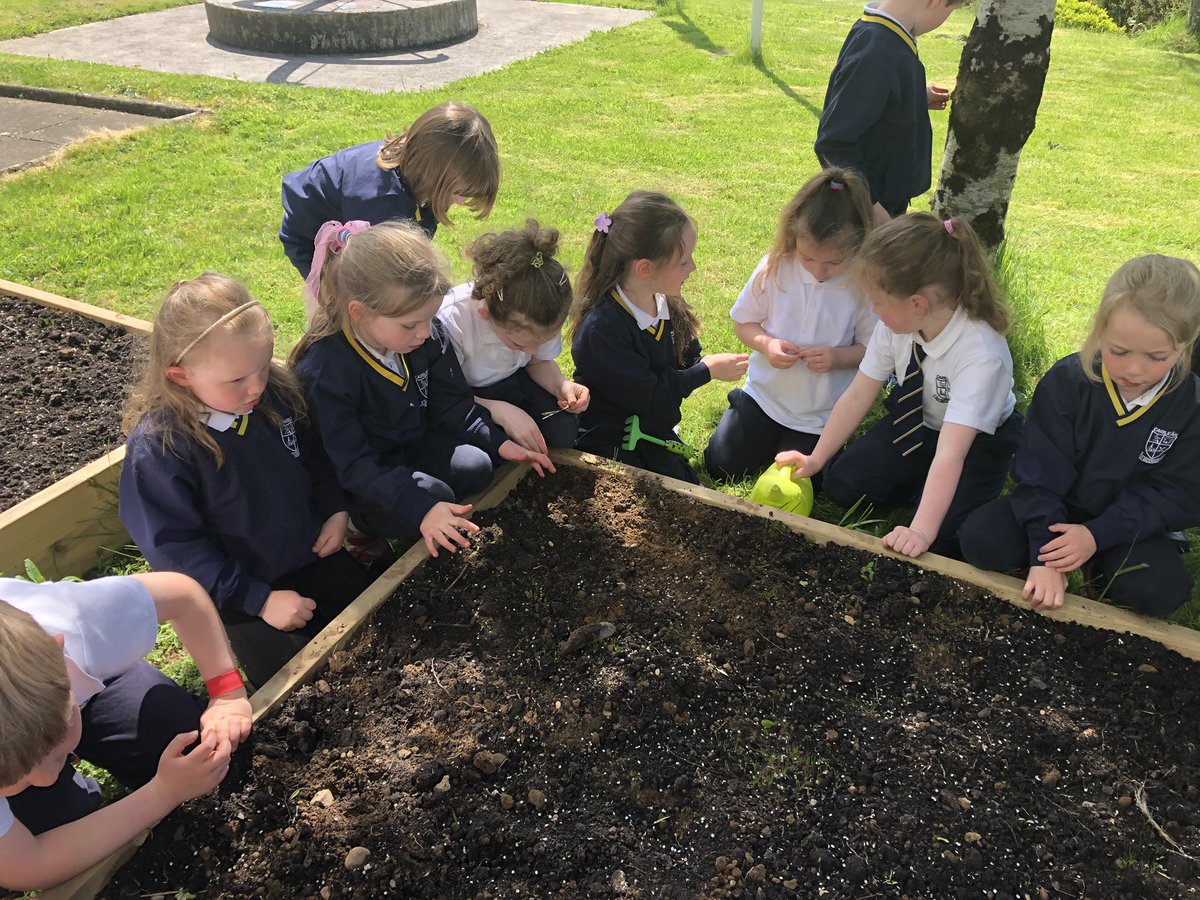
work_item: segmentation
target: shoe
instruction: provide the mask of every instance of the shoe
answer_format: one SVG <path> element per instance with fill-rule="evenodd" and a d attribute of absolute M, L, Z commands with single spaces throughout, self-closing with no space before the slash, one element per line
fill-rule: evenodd
<path fill-rule="evenodd" d="M 386 538 L 354 532 L 349 532 L 344 542 L 344 547 L 351 557 L 372 572 L 380 572 L 393 562 L 397 556 L 392 546 Z"/>

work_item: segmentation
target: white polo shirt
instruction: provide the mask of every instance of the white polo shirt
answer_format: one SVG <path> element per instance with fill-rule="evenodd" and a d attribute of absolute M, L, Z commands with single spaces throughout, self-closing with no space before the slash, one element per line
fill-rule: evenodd
<path fill-rule="evenodd" d="M 924 361 L 923 410 L 924 425 L 939 431 L 944 422 L 966 426 L 991 435 L 1012 413 L 1015 404 L 1011 355 L 1005 338 L 982 321 L 970 319 L 960 306 L 947 325 L 933 341 L 925 342 L 917 334 L 897 334 L 880 322 L 875 328 L 859 370 L 869 377 L 883 381 L 893 374 L 901 385 L 911 357 L 914 339 L 921 344 L 927 355 Z"/>
<path fill-rule="evenodd" d="M 487 387 L 512 375 L 531 361 L 556 360 L 563 350 L 561 333 L 542 345 L 532 355 L 506 347 L 491 323 L 478 313 L 484 301 L 471 298 L 473 281 L 452 288 L 445 298 L 437 315 L 444 326 L 453 345 L 468 383 L 472 387 Z"/>
<path fill-rule="evenodd" d="M 866 302 L 842 275 L 821 283 L 792 256 L 781 261 L 774 277 L 755 287 L 770 255 L 763 257 L 730 311 L 731 318 L 738 324 L 759 324 L 770 337 L 791 341 L 803 349 L 815 346 L 847 347 L 857 343 L 866 345 L 878 320 Z M 773 368 L 765 355 L 755 351 L 750 357 L 747 381 L 743 389 L 773 421 L 791 430 L 820 435 L 837 400 L 853 380 L 855 368 L 814 373 L 800 360 L 788 369 Z"/>
<path fill-rule="evenodd" d="M 103 681 L 126 671 L 154 648 L 158 629 L 157 614 L 149 591 L 139 582 L 129 577 L 109 577 L 87 582 L 62 582 L 35 584 L 9 578 L 0 578 L 0 599 L 30 614 L 49 635 L 64 635 L 64 657 L 72 690 L 81 707 L 103 689 Z M 7 833 L 14 822 L 7 799 L 0 797 L 0 837 Z"/>

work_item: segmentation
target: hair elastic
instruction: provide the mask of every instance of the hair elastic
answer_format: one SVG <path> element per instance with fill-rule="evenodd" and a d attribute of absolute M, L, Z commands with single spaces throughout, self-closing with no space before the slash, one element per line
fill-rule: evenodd
<path fill-rule="evenodd" d="M 314 240 L 314 252 L 310 272 L 305 281 L 304 291 L 306 307 L 315 311 L 321 273 L 328 255 L 337 255 L 341 253 L 351 235 L 364 231 L 371 227 L 370 223 L 362 220 L 353 220 L 348 222 L 328 221 L 320 227 Z"/>
<path fill-rule="evenodd" d="M 173 365 L 179 366 L 186 354 L 212 332 L 238 315 L 253 306 L 259 305 L 257 300 L 251 300 L 228 311 L 215 320 L 190 342 L 184 348 L 175 359 Z"/>
<path fill-rule="evenodd" d="M 844 190 L 844 184 L 837 181 L 832 180 L 827 183 L 831 190 L 838 191 Z"/>
<path fill-rule="evenodd" d="M 943 225 L 945 229 L 948 234 L 953 235 L 954 231 L 953 226 L 953 219 L 947 219 L 943 221 Z"/>
<path fill-rule="evenodd" d="M 568 277 L 565 268 L 563 268 L 560 279 L 558 283 L 560 287 L 568 285 Z"/>
<path fill-rule="evenodd" d="M 531 260 L 530 264 L 532 268 L 537 269 L 543 268 L 544 260 L 543 255 L 541 251 L 537 251 Z"/>
<path fill-rule="evenodd" d="M 609 232 L 612 222 L 612 221 L 607 212 L 601 212 L 594 220 L 595 230 L 606 234 Z"/>

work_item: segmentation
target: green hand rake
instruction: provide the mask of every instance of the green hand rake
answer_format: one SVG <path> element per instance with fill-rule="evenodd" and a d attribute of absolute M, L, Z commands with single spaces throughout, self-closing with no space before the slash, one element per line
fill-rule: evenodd
<path fill-rule="evenodd" d="M 640 420 L 638 415 L 634 414 L 626 419 L 624 431 L 624 439 L 621 445 L 622 449 L 632 451 L 640 441 L 644 441 L 659 445 L 676 454 L 687 457 L 693 456 L 693 451 L 691 447 L 681 441 L 671 440 L 663 440 L 640 431 Z"/>

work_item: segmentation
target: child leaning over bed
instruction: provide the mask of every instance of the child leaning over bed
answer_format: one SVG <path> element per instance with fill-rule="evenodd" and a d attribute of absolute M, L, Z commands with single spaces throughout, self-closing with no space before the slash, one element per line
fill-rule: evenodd
<path fill-rule="evenodd" d="M 588 407 L 589 389 L 565 377 L 556 361 L 562 350 L 562 328 L 570 308 L 573 292 L 566 272 L 556 257 L 558 232 L 529 219 L 524 229 L 480 236 L 466 251 L 473 262 L 474 281 L 452 289 L 437 314 L 450 339 L 477 401 L 517 444 L 544 454 L 548 447 L 571 447 L 578 431 L 578 415 Z"/>

